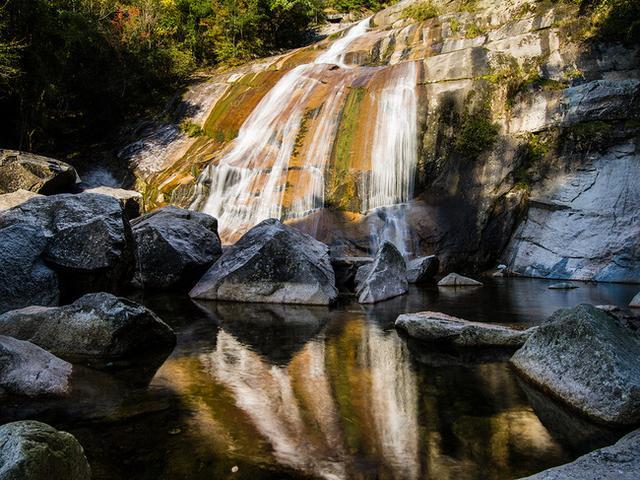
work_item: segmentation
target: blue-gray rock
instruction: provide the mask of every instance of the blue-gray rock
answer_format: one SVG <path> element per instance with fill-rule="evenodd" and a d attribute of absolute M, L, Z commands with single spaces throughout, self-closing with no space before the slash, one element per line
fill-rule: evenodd
<path fill-rule="evenodd" d="M 70 379 L 72 372 L 71 365 L 32 343 L 5 336 L 0 336 L 0 389 L 12 394 L 31 397 L 40 396 L 64 396 L 70 391 Z"/>
<path fill-rule="evenodd" d="M 237 243 L 227 250 L 223 254 L 204 275 L 189 293 L 192 298 L 208 300 L 225 300 L 250 302 L 309 304 L 327 305 L 334 302 L 338 294 L 335 284 L 335 277 L 330 261 L 328 247 L 310 236 L 275 219 L 267 219 L 249 230 Z"/>
<path fill-rule="evenodd" d="M 178 287 L 191 287 L 222 254 L 221 242 L 217 230 L 217 220 L 209 215 L 171 206 L 160 209 L 132 221 L 133 234 L 135 239 L 138 259 L 135 277 L 137 284 L 144 288 L 154 288 L 158 289 Z"/>
<path fill-rule="evenodd" d="M 106 293 L 86 294 L 70 305 L 59 307 L 43 307 L 33 306 L 0 314 L 0 333 L 31 342 L 63 358 L 78 362 L 93 357 L 117 359 L 140 356 L 146 352 L 162 351 L 172 349 L 175 344 L 175 335 L 172 329 L 147 308 L 129 300 Z"/>
<path fill-rule="evenodd" d="M 463 276 L 456 273 L 450 273 L 439 281 L 437 285 L 441 287 L 450 287 L 473 286 L 484 286 L 481 282 L 475 280 L 468 277 Z"/>
<path fill-rule="evenodd" d="M 630 300 L 629 306 L 635 308 L 640 308 L 640 291 L 639 293 L 635 295 L 631 301 Z"/>
<path fill-rule="evenodd" d="M 80 180 L 74 168 L 66 163 L 50 158 L 19 151 L 0 149 L 0 194 L 10 193 L 21 189 L 36 193 L 47 195 L 71 191 L 75 189 Z"/>
<path fill-rule="evenodd" d="M 373 262 L 368 265 L 361 266 L 356 275 L 356 293 L 359 303 L 368 304 L 375 303 L 395 297 L 407 293 L 408 288 L 406 264 L 404 259 L 396 247 L 391 242 L 385 242 L 378 250 Z"/>
<path fill-rule="evenodd" d="M 578 458 L 574 462 L 546 470 L 534 475 L 521 479 L 522 480 L 601 480 L 605 479 L 626 480 L 637 480 L 640 476 L 640 457 L 638 453 L 640 446 L 640 430 L 635 430 L 625 436 L 612 446 L 599 449 Z"/>
<path fill-rule="evenodd" d="M 0 429 L 0 480 L 91 480 L 91 470 L 82 447 L 71 434 L 59 431 L 50 426 L 40 422 L 32 421 L 22 421 L 2 425 Z"/>
<path fill-rule="evenodd" d="M 575 283 L 565 282 L 559 282 L 561 283 L 556 283 L 549 286 L 548 285 L 548 289 L 566 290 L 580 288 Z"/>
<path fill-rule="evenodd" d="M 407 263 L 407 279 L 409 283 L 421 283 L 430 280 L 437 274 L 439 267 L 439 261 L 436 255 L 429 255 L 431 256 L 420 257 L 412 260 Z"/>
<path fill-rule="evenodd" d="M 589 417 L 601 422 L 610 424 L 631 425 L 640 421 L 640 337 L 632 330 L 620 324 L 616 318 L 590 305 L 580 305 L 572 309 L 559 310 L 530 336 L 523 347 L 512 356 L 511 362 L 519 374 L 548 393 Z"/>

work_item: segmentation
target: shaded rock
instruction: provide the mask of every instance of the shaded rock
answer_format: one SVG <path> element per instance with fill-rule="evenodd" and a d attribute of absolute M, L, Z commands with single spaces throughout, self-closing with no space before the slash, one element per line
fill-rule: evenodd
<path fill-rule="evenodd" d="M 610 478 L 618 480 L 634 480 L 640 477 L 640 458 L 637 453 L 640 446 L 640 429 L 630 433 L 611 446 L 600 449 L 578 458 L 572 463 L 549 469 L 521 480 L 598 480 Z"/>
<path fill-rule="evenodd" d="M 395 323 L 396 328 L 404 331 L 411 336 L 429 342 L 446 343 L 458 346 L 473 347 L 518 347 L 524 344 L 528 337 L 535 331 L 535 327 L 524 330 L 516 329 L 500 325 L 469 321 L 444 314 L 444 313 L 428 311 L 410 314 L 403 314 L 398 317 Z"/>
<path fill-rule="evenodd" d="M 2 425 L 0 429 L 0 480 L 89 480 L 91 476 L 91 470 L 86 458 L 82 447 L 71 434 L 59 431 L 50 426 L 40 422 L 32 421 L 21 421 Z"/>
<path fill-rule="evenodd" d="M 58 304 L 60 294 L 57 274 L 45 264 L 43 258 L 48 242 L 40 227 L 26 224 L 15 224 L 0 229 L 0 270 L 2 274 L 0 278 L 0 313 L 10 310 L 31 305 L 41 305 L 50 306 Z"/>
<path fill-rule="evenodd" d="M 80 181 L 75 169 L 66 163 L 50 158 L 36 155 L 29 153 L 10 150 L 0 150 L 0 194 L 10 193 L 21 189 L 46 195 L 72 191 Z"/>
<path fill-rule="evenodd" d="M 437 274 L 439 267 L 439 261 L 436 255 L 429 255 L 431 256 L 420 257 L 412 260 L 407 263 L 407 279 L 409 283 L 421 283 L 430 280 Z"/>
<path fill-rule="evenodd" d="M 21 204 L 34 197 L 38 197 L 39 194 L 22 189 L 20 189 L 13 192 L 0 195 L 0 211 L 7 210 Z"/>
<path fill-rule="evenodd" d="M 379 249 L 372 264 L 360 267 L 356 275 L 356 293 L 359 303 L 375 303 L 404 294 L 408 291 L 406 264 L 404 259 L 396 247 L 391 242 L 385 242 Z"/>
<path fill-rule="evenodd" d="M 0 387 L 11 394 L 29 396 L 59 396 L 67 394 L 70 389 L 69 383 L 72 372 L 72 366 L 32 343 L 5 336 L 0 336 Z"/>
<path fill-rule="evenodd" d="M 87 193 L 82 193 L 77 195 L 65 194 L 34 198 L 0 215 L 0 233 L 9 227 L 22 226 L 30 226 L 39 230 L 36 236 L 46 243 L 40 257 L 49 268 L 57 272 L 63 296 L 74 297 L 89 291 L 116 291 L 128 283 L 134 268 L 134 246 L 129 223 L 118 200 L 107 196 Z M 4 258 L 9 253 L 1 251 L 0 258 Z"/>
<path fill-rule="evenodd" d="M 175 344 L 175 335 L 172 329 L 163 322 L 152 312 L 143 306 L 123 298 L 119 298 L 107 293 L 86 294 L 70 305 L 59 307 L 43 307 L 33 306 L 0 314 L 0 333 L 31 342 L 63 358 L 82 360 L 88 357 L 117 358 L 137 357 L 146 352 L 172 349 Z"/>
<path fill-rule="evenodd" d="M 192 286 L 222 254 L 221 242 L 217 230 L 217 220 L 209 215 L 170 206 L 159 209 L 132 222 L 133 234 L 135 239 L 138 259 L 135 277 L 137 283 L 144 288 L 169 288 L 177 286 Z"/>
<path fill-rule="evenodd" d="M 205 274 L 190 292 L 192 298 L 211 300 L 230 300 L 246 302 L 313 304 L 326 305 L 332 303 L 337 297 L 334 273 L 330 263 L 328 247 L 308 235 L 301 232 L 274 219 L 267 219 L 252 228 L 234 245 L 223 253 L 219 259 Z"/>
<path fill-rule="evenodd" d="M 440 286 L 454 287 L 463 286 L 481 286 L 484 285 L 480 282 L 470 278 L 462 276 L 456 273 L 450 273 L 439 281 L 437 285 Z"/>
<path fill-rule="evenodd" d="M 510 362 L 522 376 L 575 409 L 594 419 L 605 423 L 630 425 L 640 421 L 640 364 L 637 360 L 640 355 L 640 337 L 631 330 L 623 326 L 612 316 L 590 305 L 580 305 L 572 309 L 559 310 L 550 318 L 549 322 L 542 325 L 531 335 L 523 347 L 514 354 Z"/>
<path fill-rule="evenodd" d="M 137 191 L 105 186 L 100 186 L 84 190 L 85 192 L 110 196 L 119 200 L 125 211 L 127 218 L 132 219 L 139 217 L 144 209 L 143 202 L 143 195 Z"/>
<path fill-rule="evenodd" d="M 561 283 L 556 283 L 549 286 L 548 285 L 548 289 L 556 289 L 563 290 L 574 289 L 579 288 L 576 284 L 568 282 L 559 282 Z"/>
<path fill-rule="evenodd" d="M 331 263 L 335 274 L 336 284 L 339 288 L 343 288 L 347 290 L 351 290 L 355 289 L 355 281 L 357 273 L 362 266 L 370 264 L 373 260 L 371 257 L 360 257 L 348 256 L 344 257 L 331 257 Z"/>
<path fill-rule="evenodd" d="M 629 305 L 629 307 L 638 308 L 640 308 L 640 292 L 637 294 L 636 294 L 630 302 Z"/>

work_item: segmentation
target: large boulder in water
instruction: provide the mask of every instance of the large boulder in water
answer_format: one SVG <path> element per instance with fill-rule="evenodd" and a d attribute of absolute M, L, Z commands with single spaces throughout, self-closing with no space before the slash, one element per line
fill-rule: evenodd
<path fill-rule="evenodd" d="M 395 323 L 396 328 L 404 331 L 410 336 L 427 342 L 442 343 L 465 347 L 521 347 L 536 328 L 535 327 L 525 330 L 517 329 L 502 325 L 468 321 L 438 312 L 427 312 L 403 314 L 398 317 Z"/>
<path fill-rule="evenodd" d="M 222 254 L 221 242 L 217 230 L 217 220 L 209 215 L 171 206 L 162 208 L 137 219 L 132 222 L 133 235 L 135 239 L 138 259 L 135 277 L 138 284 L 145 288 L 170 288 L 178 286 L 191 287 Z"/>
<path fill-rule="evenodd" d="M 625 436 L 612 446 L 599 449 L 580 457 L 573 462 L 543 471 L 537 474 L 521 479 L 522 480 L 600 480 L 604 479 L 627 480 L 637 480 L 640 476 L 640 457 L 638 453 L 640 446 L 640 430 L 635 430 Z"/>
<path fill-rule="evenodd" d="M 29 153 L 10 150 L 0 150 L 0 194 L 10 193 L 21 189 L 46 195 L 72 191 L 76 187 L 80 180 L 74 168 L 63 162 L 46 157 L 36 155 Z"/>
<path fill-rule="evenodd" d="M 622 325 L 612 316 L 590 305 L 581 305 L 571 309 L 559 310 L 533 333 L 522 348 L 515 353 L 510 362 L 524 378 L 593 419 L 606 423 L 630 425 L 640 421 L 640 337 L 630 329 Z"/>
<path fill-rule="evenodd" d="M 31 342 L 63 358 L 75 361 L 93 357 L 114 359 L 138 357 L 147 352 L 165 351 L 173 348 L 175 344 L 175 335 L 172 329 L 145 307 L 134 302 L 105 293 L 86 294 L 70 305 L 59 307 L 45 307 L 33 306 L 0 314 L 0 333 Z"/>
<path fill-rule="evenodd" d="M 274 219 L 267 219 L 249 230 L 233 247 L 229 248 L 205 274 L 190 292 L 190 296 L 196 299 L 253 302 L 328 305 L 337 298 L 338 293 L 335 284 L 335 277 L 330 262 L 328 247 L 308 235 L 301 232 Z"/>
<path fill-rule="evenodd" d="M 32 421 L 21 421 L 2 425 L 0 429 L 0 480 L 89 480 L 91 476 L 91 470 L 86 458 L 82 447 L 71 434 L 59 431 L 50 426 L 40 422 Z"/>
<path fill-rule="evenodd" d="M 450 287 L 473 286 L 482 286 L 482 283 L 471 278 L 460 275 L 456 273 L 450 273 L 439 281 L 437 285 L 441 287 Z"/>
<path fill-rule="evenodd" d="M 407 279 L 409 283 L 422 283 L 432 279 L 434 275 L 438 274 L 439 264 L 438 256 L 431 255 L 413 259 L 407 263 Z"/>
<path fill-rule="evenodd" d="M 103 195 L 83 193 L 78 195 L 64 194 L 34 198 L 0 214 L 0 234 L 8 229 L 20 226 L 38 229 L 37 237 L 46 242 L 39 257 L 48 267 L 56 272 L 63 296 L 73 297 L 92 291 L 117 291 L 130 281 L 134 267 L 134 245 L 130 226 L 119 200 Z M 18 247 L 0 250 L 0 263 L 10 261 L 6 258 Z M 17 283 L 17 279 L 5 279 L 0 282 Z"/>
<path fill-rule="evenodd" d="M 60 297 L 58 278 L 57 274 L 45 264 L 43 257 L 48 244 L 48 240 L 40 227 L 18 223 L 0 229 L 0 270 L 2 274 L 0 278 L 0 313 L 10 310 L 31 305 L 57 305 Z"/>
<path fill-rule="evenodd" d="M 67 394 L 70 389 L 69 383 L 72 372 L 72 365 L 56 357 L 52 354 L 31 343 L 6 336 L 0 336 L 0 389 L 12 394 L 32 397 L 39 396 L 59 396 Z"/>
<path fill-rule="evenodd" d="M 406 264 L 404 259 L 396 247 L 391 242 L 385 242 L 379 249 L 374 260 L 371 264 L 360 267 L 356 276 L 356 294 L 360 303 L 375 303 L 404 294 L 408 291 Z"/>

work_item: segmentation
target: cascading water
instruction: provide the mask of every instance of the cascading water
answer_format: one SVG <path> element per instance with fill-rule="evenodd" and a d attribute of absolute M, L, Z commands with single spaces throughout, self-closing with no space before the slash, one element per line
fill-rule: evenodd
<path fill-rule="evenodd" d="M 415 62 L 407 62 L 394 67 L 391 77 L 383 89 L 378 100 L 378 106 L 375 127 L 371 163 L 371 172 L 363 188 L 366 193 L 363 199 L 363 211 L 370 211 L 377 216 L 379 221 L 371 221 L 371 249 L 374 253 L 382 242 L 391 241 L 405 257 L 411 253 L 410 236 L 406 222 L 407 202 L 412 198 L 414 190 L 414 181 L 417 164 L 417 97 L 416 93 L 417 69 Z M 383 227 L 373 226 L 383 221 Z"/>
<path fill-rule="evenodd" d="M 298 66 L 283 76 L 260 102 L 240 128 L 237 136 L 230 149 L 216 164 L 208 166 L 199 181 L 210 185 L 206 200 L 199 194 L 191 206 L 219 218 L 222 237 L 230 238 L 266 218 L 283 218 L 283 200 L 289 164 L 303 116 L 303 109 L 314 87 L 319 81 L 317 77 L 325 69 L 324 64 L 334 64 L 345 68 L 344 56 L 345 50 L 354 39 L 366 32 L 370 22 L 369 17 L 353 27 L 312 63 Z M 321 206 L 324 186 L 323 170 L 330 153 L 324 145 L 329 144 L 335 128 L 318 129 L 314 143 L 321 151 L 311 150 L 307 156 L 310 166 L 304 165 L 304 169 L 311 171 L 311 187 L 302 200 L 292 204 L 292 211 L 287 213 L 288 217 L 299 216 Z M 336 88 L 337 94 L 324 105 L 323 114 L 333 116 L 344 92 Z"/>

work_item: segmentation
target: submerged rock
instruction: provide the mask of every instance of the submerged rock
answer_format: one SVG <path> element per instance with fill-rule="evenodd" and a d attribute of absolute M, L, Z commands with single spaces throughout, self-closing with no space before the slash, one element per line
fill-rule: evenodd
<path fill-rule="evenodd" d="M 640 308 L 640 292 L 637 294 L 636 294 L 630 302 L 629 305 L 629 307 L 638 308 Z"/>
<path fill-rule="evenodd" d="M 334 273 L 330 263 L 328 247 L 308 235 L 301 232 L 274 219 L 267 219 L 249 230 L 237 243 L 227 250 L 205 274 L 190 292 L 192 298 L 211 300 L 226 300 L 251 302 L 309 304 L 328 305 L 337 298 Z"/>
<path fill-rule="evenodd" d="M 0 194 L 0 211 L 4 211 L 19 205 L 23 203 L 32 198 L 40 196 L 39 194 L 22 189 L 20 189 L 13 192 L 4 194 Z"/>
<path fill-rule="evenodd" d="M 561 282 L 559 283 L 553 284 L 549 286 L 548 285 L 548 289 L 558 289 L 560 290 L 565 289 L 563 290 L 574 289 L 579 288 L 576 284 L 568 282 Z"/>
<path fill-rule="evenodd" d="M 31 342 L 59 356 L 73 360 L 81 360 L 87 357 L 118 358 L 136 357 L 148 352 L 171 349 L 175 344 L 175 335 L 172 329 L 145 307 L 134 302 L 105 293 L 86 294 L 70 305 L 59 307 L 43 307 L 33 306 L 0 314 L 0 333 Z"/>
<path fill-rule="evenodd" d="M 640 457 L 638 453 L 640 446 L 640 430 L 635 430 L 625 436 L 612 446 L 606 447 L 587 454 L 568 464 L 546 470 L 537 474 L 521 479 L 522 480 L 599 480 L 609 478 L 619 480 L 635 480 L 640 478 Z"/>
<path fill-rule="evenodd" d="M 122 207 L 116 199 L 103 195 L 83 193 L 77 195 L 65 194 L 34 198 L 0 215 L 0 235 L 12 228 L 35 228 L 38 247 L 21 265 L 26 269 L 42 260 L 57 274 L 62 295 L 72 298 L 90 291 L 117 291 L 127 283 L 132 276 L 134 265 L 134 247 L 130 226 Z M 13 244 L 0 252 L 0 263 L 12 261 L 6 257 L 18 250 L 23 242 L 13 234 Z M 15 304 L 14 308 L 25 306 L 26 300 Z M 41 250 L 38 257 L 35 252 Z"/>
<path fill-rule="evenodd" d="M 31 343 L 6 336 L 0 336 L 0 389 L 15 395 L 22 395 L 31 397 L 40 396 L 59 396 L 67 394 L 70 389 L 69 383 L 72 372 L 72 365 L 56 357 L 52 354 Z"/>
<path fill-rule="evenodd" d="M 395 323 L 396 328 L 405 331 L 408 335 L 424 341 L 451 344 L 456 346 L 473 347 L 518 347 L 524 344 L 527 339 L 534 332 L 536 327 L 523 330 L 516 329 L 501 325 L 468 321 L 438 312 L 427 312 L 408 314 L 403 314 L 398 317 Z"/>
<path fill-rule="evenodd" d="M 21 189 L 46 195 L 72 191 L 80 180 L 74 168 L 68 164 L 54 159 L 24 152 L 9 150 L 0 150 L 0 194 L 10 193 Z"/>
<path fill-rule="evenodd" d="M 0 480 L 89 480 L 91 476 L 91 470 L 86 458 L 82 447 L 71 434 L 59 431 L 48 425 L 35 421 L 22 421 L 2 425 L 0 429 Z"/>
<path fill-rule="evenodd" d="M 438 257 L 434 255 L 420 257 L 409 261 L 407 265 L 407 279 L 409 283 L 421 283 L 430 280 L 437 274 L 439 267 L 439 262 Z"/>
<path fill-rule="evenodd" d="M 177 286 L 192 286 L 222 254 L 221 244 L 217 229 L 217 219 L 206 214 L 170 206 L 162 208 L 133 221 L 132 225 L 138 257 L 136 276 L 136 283 L 145 288 L 169 288 Z"/>
<path fill-rule="evenodd" d="M 484 286 L 481 282 L 475 280 L 455 273 L 450 273 L 439 281 L 437 285 L 440 286 L 454 287 L 461 286 Z"/>
<path fill-rule="evenodd" d="M 514 354 L 510 362 L 522 376 L 589 417 L 605 423 L 631 425 L 640 421 L 640 362 L 640 337 L 630 329 L 621 325 L 614 317 L 590 305 L 581 305 L 571 309 L 558 310 L 548 322 L 542 325 L 531 335 L 523 347 Z"/>
<path fill-rule="evenodd" d="M 86 193 L 91 193 L 105 195 L 115 198 L 120 201 L 128 218 L 133 219 L 139 217 L 143 210 L 143 195 L 137 191 L 105 186 L 98 186 L 100 187 L 95 187 L 85 190 Z"/>
<path fill-rule="evenodd" d="M 356 275 L 356 293 L 359 303 L 375 303 L 404 294 L 408 291 L 406 264 L 404 259 L 396 247 L 391 242 L 385 242 L 379 249 L 374 260 L 371 264 L 360 267 Z"/>
<path fill-rule="evenodd" d="M 58 304 L 60 294 L 58 276 L 43 260 L 48 241 L 40 227 L 26 224 L 15 224 L 0 229 L 0 272 L 0 313 L 10 310 L 31 305 L 42 305 L 49 306 Z"/>

